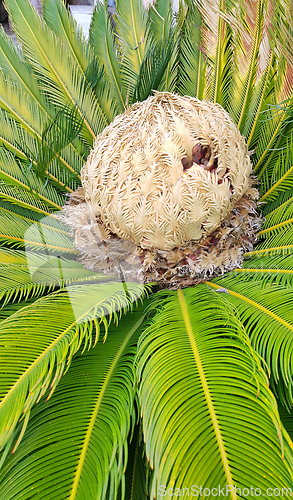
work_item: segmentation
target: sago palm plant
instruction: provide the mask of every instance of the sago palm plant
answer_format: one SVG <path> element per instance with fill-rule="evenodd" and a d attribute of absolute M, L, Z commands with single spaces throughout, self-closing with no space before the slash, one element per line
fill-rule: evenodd
<path fill-rule="evenodd" d="M 115 19 L 109 20 L 106 2 L 97 2 L 87 42 L 61 0 L 44 0 L 42 20 L 27 0 L 7 0 L 6 6 L 21 47 L 17 47 L 0 31 L 0 203 L 1 279 L 0 344 L 1 366 L 0 441 L 0 500 L 71 500 L 188 498 L 192 497 L 239 498 L 288 496 L 293 485 L 292 425 L 293 379 L 292 216 L 293 157 L 292 12 L 289 0 L 244 2 L 220 0 L 218 6 L 204 1 L 180 1 L 178 14 L 173 12 L 170 1 L 160 0 L 146 10 L 139 0 L 118 0 Z"/>

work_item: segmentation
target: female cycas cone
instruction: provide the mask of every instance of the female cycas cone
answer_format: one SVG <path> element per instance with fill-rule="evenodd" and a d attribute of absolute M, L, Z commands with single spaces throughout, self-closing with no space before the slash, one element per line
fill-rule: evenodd
<path fill-rule="evenodd" d="M 260 219 L 257 215 L 255 202 L 258 192 L 252 186 L 250 156 L 244 139 L 226 111 L 220 105 L 188 97 L 183 97 L 165 92 L 157 92 L 143 102 L 136 103 L 119 116 L 99 135 L 82 171 L 82 189 L 72 194 L 69 203 L 64 209 L 64 220 L 75 231 L 75 242 L 85 266 L 97 270 L 111 273 L 123 270 L 126 280 L 139 279 L 145 282 L 157 281 L 166 286 L 172 287 L 185 286 L 204 280 L 208 275 L 218 275 L 241 265 L 243 252 L 251 250 L 260 226 Z"/>

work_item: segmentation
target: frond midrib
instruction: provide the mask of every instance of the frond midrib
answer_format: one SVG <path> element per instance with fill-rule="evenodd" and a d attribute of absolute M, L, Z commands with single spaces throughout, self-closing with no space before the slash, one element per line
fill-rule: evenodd
<path fill-rule="evenodd" d="M 193 353 L 201 382 L 205 396 L 206 401 L 218 444 L 222 462 L 227 480 L 227 484 L 232 485 L 234 484 L 231 473 L 223 440 L 216 413 L 214 407 L 208 384 L 205 374 L 201 359 L 195 339 L 191 323 L 189 317 L 188 310 L 182 290 L 180 288 L 177 292 L 182 314 Z M 234 489 L 230 492 L 232 500 L 237 500 Z"/>

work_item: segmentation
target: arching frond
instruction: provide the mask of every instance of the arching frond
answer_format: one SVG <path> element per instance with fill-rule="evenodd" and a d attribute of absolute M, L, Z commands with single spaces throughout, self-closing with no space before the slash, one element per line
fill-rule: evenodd
<path fill-rule="evenodd" d="M 231 84 L 233 72 L 233 67 L 234 63 L 233 58 L 233 30 L 230 24 L 225 21 L 224 18 L 223 11 L 225 4 L 225 0 L 220 0 L 219 4 L 218 29 L 218 33 L 216 51 L 213 72 L 213 77 L 211 83 L 211 93 L 209 97 L 212 101 L 220 104 L 225 108 L 229 107 L 231 96 Z"/>
<path fill-rule="evenodd" d="M 182 95 L 186 95 L 195 96 L 202 100 L 206 88 L 207 58 L 205 53 L 203 35 L 201 30 L 204 25 L 204 21 L 197 5 L 192 2 L 188 2 L 188 4 L 181 31 L 179 49 L 179 62 L 177 92 Z"/>
<path fill-rule="evenodd" d="M 43 118 L 39 108 L 26 94 L 21 88 L 17 87 L 11 79 L 0 70 L 0 105 L 2 109 L 8 112 L 10 116 L 16 120 L 20 125 L 34 136 L 39 134 L 43 124 Z"/>
<path fill-rule="evenodd" d="M 253 40 L 251 45 L 250 54 L 242 54 L 241 60 L 241 64 L 247 65 L 246 71 L 242 71 L 242 75 L 238 74 L 236 78 L 243 76 L 243 81 L 240 85 L 238 81 L 233 89 L 235 93 L 233 97 L 234 97 L 237 104 L 235 106 L 234 98 L 231 103 L 230 108 L 234 111 L 232 115 L 239 129 L 241 132 L 246 121 L 253 95 L 259 63 L 259 53 L 263 32 L 264 10 L 264 4 L 263 0 L 258 0 L 256 11 L 256 18 L 253 24 L 254 29 Z M 239 95 L 238 93 L 240 88 L 241 92 Z M 245 59 L 248 60 L 248 64 L 246 63 Z M 239 104 L 237 109 L 238 102 Z"/>
<path fill-rule="evenodd" d="M 117 37 L 117 44 L 119 48 L 120 66 L 121 75 L 124 92 L 132 98 L 140 70 L 141 65 L 144 59 L 146 51 L 146 36 L 147 18 L 146 11 L 141 0 L 119 0 L 117 7 L 116 25 Z"/>
<path fill-rule="evenodd" d="M 71 500 L 95 498 L 101 500 L 105 498 L 107 489 L 111 498 L 115 498 L 120 484 L 125 492 L 124 470 L 127 462 L 127 438 L 135 419 L 133 402 L 134 398 L 134 379 L 133 360 L 135 353 L 135 346 L 144 316 L 141 307 L 119 323 L 119 329 L 113 325 L 109 330 L 109 341 L 103 344 L 100 340 L 95 347 L 81 356 L 79 352 L 73 360 L 70 369 L 60 381 L 53 397 L 46 402 L 42 400 L 33 408 L 31 418 L 25 435 L 14 454 L 9 456 L 0 473 L 0 495 L 7 500 L 15 500 L 15 495 L 22 494 L 23 500 L 31 498 L 32 494 L 37 493 L 41 499 L 53 495 L 55 499 L 67 498 Z M 21 424 L 15 428 L 14 439 L 19 438 Z M 10 487 L 11 479 L 14 484 L 13 493 Z"/>
<path fill-rule="evenodd" d="M 291 218 L 286 220 L 284 220 L 278 224 L 275 225 L 262 230 L 259 234 L 261 238 L 261 242 L 257 245 L 256 250 L 260 250 L 269 248 L 274 247 L 286 246 L 291 244 L 293 240 L 293 219 Z"/>
<path fill-rule="evenodd" d="M 125 110 L 126 93 L 122 86 L 121 73 L 120 75 L 119 63 L 117 59 L 117 48 L 115 44 L 113 32 L 107 10 L 107 3 L 103 0 L 96 4 L 91 23 L 90 30 L 90 42 L 97 58 L 103 67 L 107 78 L 110 83 L 116 98 L 118 111 L 121 113 Z"/>
<path fill-rule="evenodd" d="M 44 202 L 38 198 L 30 191 L 25 190 L 17 187 L 18 186 L 12 186 L 8 184 L 4 181 L 0 181 L 0 200 L 4 200 L 4 202 L 12 204 L 17 204 L 19 208 L 23 208 L 38 213 L 43 214 L 46 216 L 53 216 L 52 214 L 53 210 L 46 206 Z"/>
<path fill-rule="evenodd" d="M 33 175 L 30 169 L 30 165 L 22 164 L 18 163 L 10 152 L 0 148 L 0 179 L 4 181 L 6 185 L 15 186 L 23 191 L 27 191 L 33 194 L 34 196 L 42 201 L 52 209 L 61 209 L 64 202 L 62 197 L 51 184 L 44 188 L 40 180 Z"/>
<path fill-rule="evenodd" d="M 270 283 L 266 285 L 261 282 L 241 280 L 236 276 L 219 278 L 213 283 L 207 283 L 211 288 L 225 290 L 225 300 L 234 304 L 249 336 L 253 347 L 264 360 L 271 373 L 273 381 L 277 384 L 281 379 L 283 396 L 291 406 L 293 399 L 293 381 L 292 372 L 293 364 L 292 347 L 293 343 L 292 298 L 292 289 L 284 286 Z"/>
<path fill-rule="evenodd" d="M 32 205 L 25 206 L 25 203 L 23 203 L 23 207 L 20 200 L 13 200 L 18 203 L 10 203 L 9 201 L 1 200 L 2 194 L 0 190 L 0 208 L 1 212 L 9 214 L 15 214 L 26 220 L 28 223 L 33 224 L 36 222 L 40 222 L 40 223 L 50 227 L 51 226 L 58 228 L 56 223 L 58 219 L 56 215 L 52 212 L 47 211 L 43 210 L 37 208 Z M 57 230 L 69 235 L 68 227 L 63 227 L 59 225 L 59 228 L 62 227 L 62 229 L 57 229 Z M 0 188 L 1 190 L 1 183 Z M 44 214 L 46 217 L 45 219 Z M 43 221 L 40 220 L 43 219 Z"/>
<path fill-rule="evenodd" d="M 60 43 L 60 41 L 46 25 L 42 25 L 41 20 L 28 0 L 9 0 L 8 11 L 15 31 L 22 42 L 24 52 L 41 80 L 41 88 L 55 105 L 62 107 L 69 104 L 76 106 L 84 120 L 84 138 L 91 145 L 97 133 L 101 131 L 108 123 L 104 113 L 92 90 L 88 85 L 76 61 L 64 43 Z"/>
<path fill-rule="evenodd" d="M 262 255 L 246 260 L 242 268 L 233 270 L 233 274 L 238 275 L 239 280 L 255 280 L 260 281 L 264 284 L 271 283 L 276 283 L 285 286 L 289 286 L 293 285 L 293 258 L 291 252 L 287 255 L 281 255 L 279 254 L 271 256 Z"/>
<path fill-rule="evenodd" d="M 31 221 L 11 211 L 1 211 L 0 216 L 0 244 L 25 249 L 29 251 L 35 250 L 48 255 L 52 254 L 77 256 L 78 252 L 75 248 L 73 241 L 69 234 L 64 231 L 64 225 L 60 223 L 58 219 L 54 219 L 56 224 L 42 224 L 42 219 L 32 225 Z M 57 230 L 62 228 L 62 232 Z"/>
<path fill-rule="evenodd" d="M 44 98 L 41 92 L 37 81 L 28 62 L 24 57 L 22 53 L 14 44 L 10 37 L 5 34 L 3 28 L 0 31 L 0 65 L 5 76 L 4 83 L 5 87 L 5 78 L 8 78 L 7 87 L 2 95 L 4 99 L 2 103 L 2 107 L 8 110 L 13 117 L 21 124 L 24 129 L 39 137 L 40 137 L 44 122 L 54 118 L 55 114 L 55 110 Z M 74 170 L 73 166 L 79 171 L 81 167 L 80 163 L 81 159 L 80 151 L 78 151 L 76 145 L 71 144 L 68 151 L 64 151 L 64 158 L 60 158 L 66 168 Z M 10 95 L 14 97 L 13 101 L 9 97 Z M 10 83 L 14 81 L 14 86 Z M 10 106 L 6 107 L 9 102 Z"/>
<path fill-rule="evenodd" d="M 139 341 L 138 360 L 139 394 L 147 456 L 153 469 L 152 496 L 158 496 L 161 484 L 176 490 L 190 484 L 212 489 L 216 483 L 225 489 L 228 484 L 244 488 L 249 484 L 260 488 L 281 487 L 291 483 L 291 461 L 287 436 L 280 434 L 277 404 L 267 385 L 266 377 L 261 371 L 244 334 L 239 334 L 239 324 L 231 309 L 213 292 L 200 285 L 194 289 L 183 290 L 156 301 L 153 307 L 160 309 Z M 232 488 L 226 495 L 235 500 L 238 496 Z"/>
<path fill-rule="evenodd" d="M 170 31 L 172 27 L 172 4 L 171 0 L 157 0 L 155 4 L 151 3 L 149 7 L 148 18 L 148 22 L 150 26 L 150 30 L 155 40 L 160 43 L 164 43 L 168 39 Z"/>
<path fill-rule="evenodd" d="M 1 110 L 0 111 L 0 145 L 11 152 L 16 157 L 17 157 L 23 161 L 27 161 L 27 157 L 23 149 L 27 149 L 32 152 L 37 156 L 37 140 L 24 129 L 18 126 L 16 121 L 8 117 L 7 113 Z M 58 173 L 56 163 L 54 159 L 45 172 L 52 182 L 61 189 L 64 189 L 69 192 L 74 191 L 67 185 L 68 183 L 76 189 L 78 187 L 76 182 L 72 183 L 73 169 L 71 171 L 64 168 L 60 168 Z M 34 168 L 37 162 L 32 161 Z"/>
<path fill-rule="evenodd" d="M 50 389 L 49 398 L 54 391 L 63 373 L 67 371 L 73 356 L 83 344 L 83 350 L 96 344 L 99 338 L 99 325 L 102 321 L 106 327 L 105 340 L 108 326 L 112 319 L 117 322 L 119 315 L 129 310 L 131 303 L 144 296 L 144 290 L 142 286 L 132 284 L 127 288 L 127 295 L 121 282 L 112 282 L 101 285 L 72 286 L 41 299 L 15 313 L 0 324 L 1 354 L 5 363 L 5 369 L 0 378 L 0 391 L 1 395 L 0 412 L 0 445 L 2 449 L 7 445 L 10 449 L 13 434 L 20 417 L 24 415 L 24 427 L 26 427 L 31 409 L 36 402 Z M 19 360 L 17 373 L 12 368 L 17 357 Z M 45 315 L 50 308 L 50 319 Z"/>
<path fill-rule="evenodd" d="M 12 39 L 5 32 L 1 24 L 0 31 L 0 57 L 1 67 L 5 74 L 9 76 L 17 85 L 30 96 L 32 100 L 38 107 L 40 111 L 46 114 L 51 111 L 49 107 L 40 91 L 37 80 L 32 73 L 29 64 L 25 59 L 20 49 L 14 44 Z"/>
<path fill-rule="evenodd" d="M 260 200 L 262 202 L 266 202 L 265 213 L 270 212 L 274 206 L 270 202 L 274 201 L 278 198 L 277 202 L 279 206 L 285 201 L 282 195 L 285 191 L 287 198 L 291 197 L 293 185 L 293 153 L 292 149 L 293 141 L 293 133 L 291 132 L 290 139 L 286 141 L 286 145 L 283 150 L 281 150 L 279 155 L 270 171 L 270 183 L 271 185 L 263 195 Z"/>
<path fill-rule="evenodd" d="M 169 37 L 164 43 L 158 42 L 151 48 L 147 52 L 141 65 L 135 91 L 133 97 L 133 102 L 145 100 L 156 90 L 164 84 L 163 79 L 167 69 L 173 51 L 174 39 L 171 33 Z"/>
<path fill-rule="evenodd" d="M 106 282 L 111 281 L 116 277 L 105 275 L 100 275 L 86 269 L 78 262 L 48 255 L 41 255 L 31 252 L 12 249 L 0 248 L 0 299 L 3 308 L 8 302 L 24 300 L 33 297 L 37 297 L 57 288 L 63 288 L 67 286 L 80 283 L 101 282 Z"/>
<path fill-rule="evenodd" d="M 82 31 L 74 19 L 69 9 L 66 9 L 65 5 L 62 0 L 58 0 L 54 3 L 49 0 L 43 3 L 43 16 L 47 24 L 66 45 L 84 76 L 88 81 L 89 86 L 92 83 L 89 78 L 90 67 L 96 64 L 94 53 L 90 45 L 85 39 Z M 106 91 L 103 79 L 99 82 L 94 89 L 101 107 L 107 118 L 108 122 L 112 121 L 116 113 L 115 105 L 111 91 Z"/>

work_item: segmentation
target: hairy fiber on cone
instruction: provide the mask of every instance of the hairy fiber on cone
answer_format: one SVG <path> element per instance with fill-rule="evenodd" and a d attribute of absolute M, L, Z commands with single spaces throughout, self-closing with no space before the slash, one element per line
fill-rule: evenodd
<path fill-rule="evenodd" d="M 147 282 L 158 281 L 167 286 L 186 286 L 203 280 L 209 275 L 218 275 L 241 265 L 243 252 L 251 249 L 260 226 L 260 219 L 257 215 L 255 200 L 259 192 L 252 187 L 252 168 L 245 140 L 226 111 L 220 105 L 188 97 L 183 97 L 165 92 L 156 92 L 145 101 L 137 103 L 118 116 L 97 138 L 87 161 L 82 170 L 82 188 L 71 195 L 70 202 L 64 209 L 63 219 L 75 231 L 75 243 L 81 254 L 81 258 L 85 266 L 103 272 L 123 271 L 126 279 L 137 279 Z"/>

